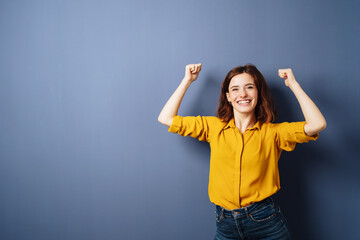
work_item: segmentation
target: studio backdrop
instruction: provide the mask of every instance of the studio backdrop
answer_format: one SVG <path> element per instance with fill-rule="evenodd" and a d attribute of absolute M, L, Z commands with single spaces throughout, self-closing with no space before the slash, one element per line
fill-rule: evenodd
<path fill-rule="evenodd" d="M 157 122 L 157 117 L 164 104 L 183 78 L 186 64 L 202 62 L 203 67 L 199 77 L 186 94 L 179 111 L 180 115 L 215 115 L 222 81 L 231 68 L 248 63 L 255 64 L 266 78 L 275 101 L 279 121 L 300 121 L 304 120 L 295 97 L 277 75 L 278 68 L 292 68 L 296 79 L 324 114 L 328 125 L 317 141 L 297 146 L 294 152 L 283 153 L 279 163 L 282 190 L 274 197 L 288 221 L 295 239 L 335 240 L 340 239 L 359 239 L 360 189 L 359 130 L 360 74 L 360 3 L 355 0 L 290 1 L 286 0 L 173 0 L 134 1 L 112 0 L 0 0 L 0 240 L 86 240 L 145 239 L 164 240 L 191 239 L 202 240 L 213 239 L 215 232 L 215 209 L 207 194 L 210 150 L 207 144 L 191 138 L 169 133 L 166 127 Z"/>

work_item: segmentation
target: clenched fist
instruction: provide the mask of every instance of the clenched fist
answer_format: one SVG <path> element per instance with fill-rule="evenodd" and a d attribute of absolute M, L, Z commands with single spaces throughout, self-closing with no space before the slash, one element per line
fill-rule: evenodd
<path fill-rule="evenodd" d="M 289 68 L 287 69 L 279 69 L 278 72 L 280 78 L 284 78 L 285 80 L 285 85 L 289 87 L 293 84 L 297 83 L 293 74 L 292 70 Z"/>
<path fill-rule="evenodd" d="M 192 64 L 186 65 L 185 75 L 184 79 L 188 80 L 188 81 L 192 82 L 196 80 L 201 70 L 202 64 L 200 63 L 198 64 Z"/>

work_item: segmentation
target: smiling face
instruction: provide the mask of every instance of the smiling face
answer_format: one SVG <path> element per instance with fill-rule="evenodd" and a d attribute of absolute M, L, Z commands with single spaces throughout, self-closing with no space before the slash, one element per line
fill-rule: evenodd
<path fill-rule="evenodd" d="M 246 73 L 242 73 L 235 76 L 231 79 L 229 86 L 228 92 L 226 93 L 227 99 L 233 107 L 234 115 L 241 114 L 253 114 L 255 117 L 255 109 L 257 104 L 258 98 L 258 91 L 255 84 L 254 80 L 252 76 Z"/>

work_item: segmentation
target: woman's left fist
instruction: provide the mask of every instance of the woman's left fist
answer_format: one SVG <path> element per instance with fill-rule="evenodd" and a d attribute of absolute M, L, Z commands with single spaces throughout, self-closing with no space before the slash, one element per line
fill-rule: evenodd
<path fill-rule="evenodd" d="M 289 67 L 288 69 L 279 69 L 278 72 L 280 78 L 284 78 L 285 80 L 285 85 L 288 86 L 294 83 L 296 83 L 296 81 L 292 71 Z"/>

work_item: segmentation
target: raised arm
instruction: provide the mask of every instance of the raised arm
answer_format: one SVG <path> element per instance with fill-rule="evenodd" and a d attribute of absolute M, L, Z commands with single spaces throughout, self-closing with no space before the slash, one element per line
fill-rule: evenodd
<path fill-rule="evenodd" d="M 285 79 L 285 85 L 289 87 L 292 91 L 296 97 L 299 103 L 306 121 L 304 128 L 305 133 L 309 136 L 315 135 L 326 128 L 326 121 L 324 117 L 316 105 L 304 91 L 295 79 L 295 78 L 291 69 L 279 69 L 279 76 Z"/>
<path fill-rule="evenodd" d="M 185 75 L 183 79 L 178 87 L 169 99 L 163 108 L 158 117 L 158 121 L 163 124 L 169 127 L 171 126 L 173 119 L 173 117 L 177 115 L 178 111 L 179 108 L 184 95 L 191 84 L 193 82 L 196 80 L 201 70 L 202 65 L 200 64 L 190 64 L 186 66 L 185 71 Z"/>

